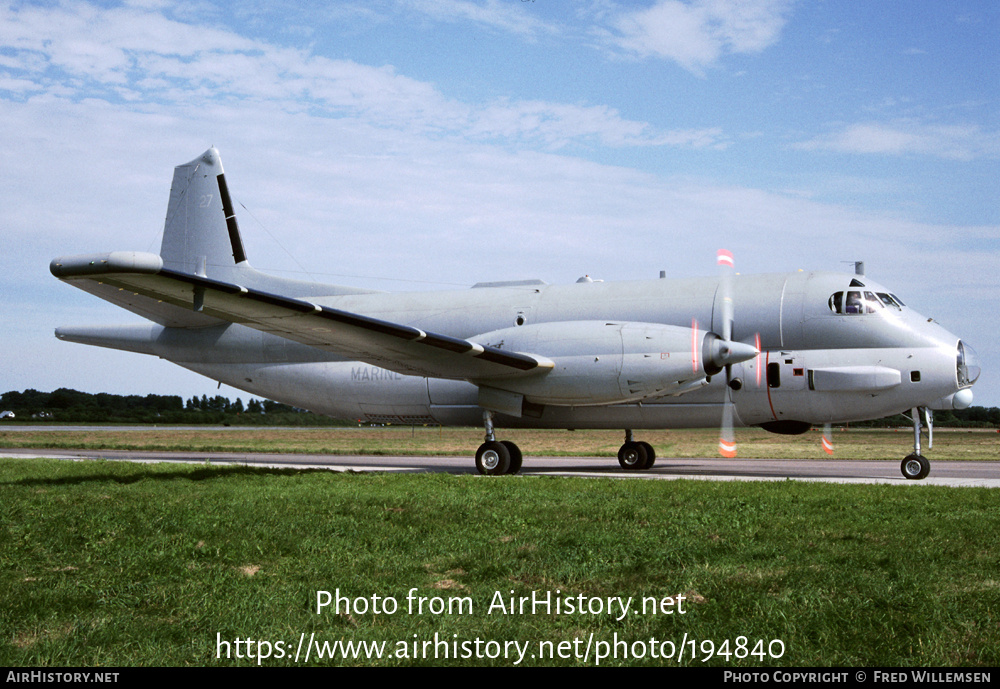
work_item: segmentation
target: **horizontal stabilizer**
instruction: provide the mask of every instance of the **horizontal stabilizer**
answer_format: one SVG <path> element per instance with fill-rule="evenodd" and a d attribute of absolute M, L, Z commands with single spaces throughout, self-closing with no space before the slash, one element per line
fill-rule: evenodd
<path fill-rule="evenodd" d="M 155 355 L 154 339 L 157 332 L 162 332 L 161 327 L 145 325 L 95 326 L 60 327 L 55 330 L 55 335 L 59 340 L 115 349 L 150 355 Z"/>

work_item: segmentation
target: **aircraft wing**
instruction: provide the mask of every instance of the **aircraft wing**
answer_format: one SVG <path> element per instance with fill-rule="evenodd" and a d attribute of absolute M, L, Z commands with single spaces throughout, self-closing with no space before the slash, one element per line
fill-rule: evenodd
<path fill-rule="evenodd" d="M 240 324 L 343 356 L 405 374 L 465 380 L 486 380 L 539 373 L 552 368 L 554 362 L 544 357 L 502 350 L 453 337 L 316 304 L 303 299 L 283 296 L 164 268 L 159 256 L 129 252 L 117 252 L 110 254 L 55 259 L 50 267 L 54 276 L 103 297 L 109 292 L 130 294 L 154 303 L 168 304 L 208 318 Z"/>

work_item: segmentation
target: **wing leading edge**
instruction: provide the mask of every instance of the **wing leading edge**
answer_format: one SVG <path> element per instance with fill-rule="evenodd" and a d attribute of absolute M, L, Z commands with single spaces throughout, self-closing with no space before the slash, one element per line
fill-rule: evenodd
<path fill-rule="evenodd" d="M 164 268 L 160 255 L 134 252 L 117 252 L 103 255 L 56 258 L 49 269 L 58 278 L 100 296 L 100 292 L 93 289 L 94 283 L 213 318 L 243 325 L 356 360 L 362 361 L 404 374 L 477 381 L 537 374 L 553 368 L 553 362 L 545 357 L 501 350 L 458 338 L 320 305 L 303 299 L 287 297 L 218 280 Z"/>

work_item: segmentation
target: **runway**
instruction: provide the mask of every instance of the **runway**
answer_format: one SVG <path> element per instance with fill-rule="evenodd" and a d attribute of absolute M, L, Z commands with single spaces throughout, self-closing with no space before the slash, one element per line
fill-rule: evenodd
<path fill-rule="evenodd" d="M 528 457 L 524 458 L 521 476 L 569 476 L 599 478 L 658 480 L 779 481 L 790 480 L 826 482 L 1000 488 L 1000 462 L 964 461 L 931 461 L 931 474 L 923 481 L 909 481 L 902 476 L 898 460 L 872 461 L 868 460 L 724 459 L 658 458 L 654 467 L 646 472 L 623 471 L 615 458 L 597 457 Z M 457 474 L 477 474 L 472 457 L 361 456 L 251 453 L 9 449 L 0 449 L 0 457 L 43 457 L 76 460 L 106 459 L 120 461 L 228 464 L 270 467 L 362 472 L 443 472 Z M 482 480 L 508 480 L 501 477 L 491 478 Z"/>

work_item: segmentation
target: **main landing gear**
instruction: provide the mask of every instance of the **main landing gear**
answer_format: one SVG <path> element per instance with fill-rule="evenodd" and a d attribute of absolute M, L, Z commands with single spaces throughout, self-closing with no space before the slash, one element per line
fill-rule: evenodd
<path fill-rule="evenodd" d="M 921 453 L 921 433 L 922 425 L 927 427 L 928 435 L 928 447 L 932 448 L 933 436 L 933 418 L 931 410 L 926 407 L 914 407 L 911 411 L 911 419 L 914 429 L 914 452 L 903 459 L 901 465 L 901 470 L 904 477 L 911 480 L 922 480 L 930 473 L 930 463 Z"/>
<path fill-rule="evenodd" d="M 484 428 L 486 432 L 485 441 L 477 450 L 475 459 L 477 470 L 484 475 L 518 474 L 521 470 L 523 455 L 516 444 L 510 441 L 496 441 L 493 420 L 493 412 L 486 410 L 483 415 Z M 654 448 L 647 442 L 634 440 L 632 429 L 625 429 L 625 441 L 618 453 L 618 460 L 623 469 L 629 471 L 647 470 L 653 467 L 656 457 Z"/>
<path fill-rule="evenodd" d="M 476 453 L 476 467 L 481 474 L 488 475 L 516 474 L 521 470 L 523 455 L 517 445 L 510 441 L 497 441 L 495 437 L 494 428 L 492 420 L 493 412 L 484 410 L 485 441 L 478 449 Z"/>
<path fill-rule="evenodd" d="M 635 441 L 632 430 L 625 429 L 625 441 L 618 452 L 618 459 L 621 466 L 624 470 L 633 471 L 651 469 L 655 462 L 655 451 L 649 443 L 642 441 Z"/>

